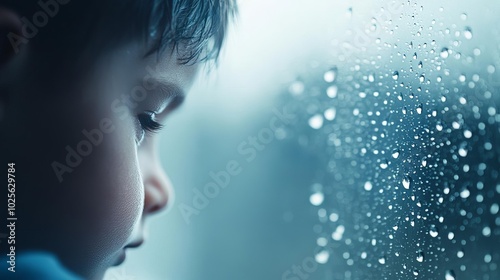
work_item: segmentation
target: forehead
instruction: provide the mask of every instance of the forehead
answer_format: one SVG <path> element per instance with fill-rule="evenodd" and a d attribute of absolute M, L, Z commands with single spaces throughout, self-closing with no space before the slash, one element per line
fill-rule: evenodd
<path fill-rule="evenodd" d="M 180 89 L 185 94 L 190 89 L 196 78 L 201 68 L 201 63 L 189 64 L 183 64 L 179 62 L 179 57 L 181 56 L 177 50 L 170 49 L 160 53 L 154 53 L 146 56 L 148 48 L 144 44 L 134 43 L 110 53 L 111 61 L 105 59 L 103 63 L 107 64 L 105 68 L 109 68 L 109 61 L 112 66 L 111 73 L 118 82 L 129 82 L 119 80 L 128 79 L 142 80 L 146 78 L 155 80 L 162 84 L 170 84 Z"/>
<path fill-rule="evenodd" d="M 197 76 L 201 67 L 200 63 L 190 64 L 183 64 L 179 62 L 177 51 L 167 51 L 159 55 L 154 54 L 142 58 L 140 63 L 142 67 L 140 68 L 146 70 L 147 74 L 149 74 L 160 83 L 170 83 L 181 89 L 185 94 L 189 91 Z"/>

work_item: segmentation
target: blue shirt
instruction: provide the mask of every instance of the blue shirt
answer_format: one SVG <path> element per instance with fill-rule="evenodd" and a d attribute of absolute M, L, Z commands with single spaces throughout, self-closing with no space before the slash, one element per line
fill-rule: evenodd
<path fill-rule="evenodd" d="M 7 269 L 11 267 L 9 256 L 2 256 L 0 259 L 1 262 L 0 279 L 5 280 L 82 280 L 82 279 L 63 267 L 57 258 L 52 254 L 45 252 L 35 251 L 33 252 L 27 252 L 16 255 L 15 262 L 15 267 L 10 269 L 16 271 L 14 272 Z"/>

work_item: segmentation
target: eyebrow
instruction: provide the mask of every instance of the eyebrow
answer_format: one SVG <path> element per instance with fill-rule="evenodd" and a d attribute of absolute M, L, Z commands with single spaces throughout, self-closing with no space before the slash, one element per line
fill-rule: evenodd
<path fill-rule="evenodd" d="M 185 92 L 177 85 L 165 79 L 161 78 L 154 77 L 152 78 L 153 82 L 157 83 L 159 88 L 168 92 L 172 97 L 177 96 L 185 96 Z"/>
<path fill-rule="evenodd" d="M 175 96 L 173 100 L 169 103 L 165 109 L 165 112 L 169 113 L 175 110 L 183 104 L 185 99 L 185 96 L 181 95 L 183 96 Z"/>
<path fill-rule="evenodd" d="M 181 105 L 182 105 L 185 99 L 186 94 L 182 88 L 175 84 L 166 80 L 161 78 L 153 77 L 151 81 L 155 82 L 162 93 L 166 93 L 167 97 L 172 99 L 163 110 L 162 114 L 167 114 L 177 109 Z"/>

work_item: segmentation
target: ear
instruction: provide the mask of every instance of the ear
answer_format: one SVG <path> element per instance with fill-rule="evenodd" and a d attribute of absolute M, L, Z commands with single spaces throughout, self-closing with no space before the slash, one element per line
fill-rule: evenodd
<path fill-rule="evenodd" d="M 10 10 L 0 6 L 0 70 L 14 55 L 20 51 L 21 44 L 19 43 L 26 40 L 22 35 L 22 24 L 17 14 Z"/>

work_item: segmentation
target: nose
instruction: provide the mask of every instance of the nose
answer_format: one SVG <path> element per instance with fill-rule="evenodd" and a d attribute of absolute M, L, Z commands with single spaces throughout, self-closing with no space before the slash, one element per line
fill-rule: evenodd
<path fill-rule="evenodd" d="M 139 152 L 139 157 L 144 187 L 144 215 L 156 213 L 165 208 L 173 197 L 173 187 L 168 177 L 162 167 L 158 155 L 157 156 L 155 145 L 152 143 L 144 143 Z"/>

